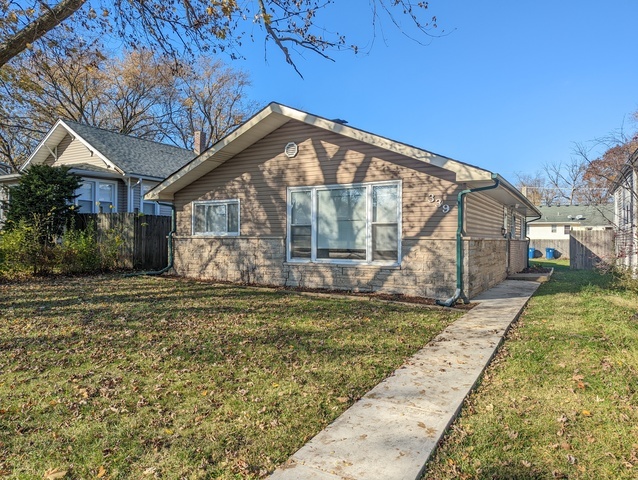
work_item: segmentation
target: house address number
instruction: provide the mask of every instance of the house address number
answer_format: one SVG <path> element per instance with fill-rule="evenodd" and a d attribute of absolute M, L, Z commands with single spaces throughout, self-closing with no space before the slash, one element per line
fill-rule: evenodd
<path fill-rule="evenodd" d="M 446 214 L 450 211 L 450 207 L 448 204 L 444 204 L 440 198 L 438 198 L 433 194 L 429 194 L 428 197 L 428 202 L 436 204 L 436 208 L 441 208 L 442 212 Z"/>

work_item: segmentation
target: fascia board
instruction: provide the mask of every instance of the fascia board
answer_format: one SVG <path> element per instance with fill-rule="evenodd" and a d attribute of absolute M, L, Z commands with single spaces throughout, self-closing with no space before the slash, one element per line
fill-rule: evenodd
<path fill-rule="evenodd" d="M 278 113 L 271 104 L 264 109 L 236 130 L 221 140 L 180 169 L 173 173 L 152 190 L 145 195 L 146 200 L 173 200 L 174 193 L 213 170 L 279 127 L 291 119 Z"/>
<path fill-rule="evenodd" d="M 214 169 L 292 119 L 314 126 L 424 162 L 455 173 L 457 182 L 461 183 L 482 181 L 489 182 L 493 174 L 489 171 L 398 142 L 361 130 L 357 129 L 276 103 L 271 103 L 240 127 L 189 163 L 168 177 L 154 189 L 148 192 L 146 196 L 147 200 L 173 200 L 175 193 Z"/>
<path fill-rule="evenodd" d="M 49 141 L 59 130 L 62 120 L 58 120 L 45 136 L 40 142 L 33 152 L 29 157 L 25 163 L 20 169 L 20 171 L 24 171 L 31 163 L 38 164 L 42 163 L 49 155 L 48 151 L 43 152 L 45 153 L 44 158 L 40 159 L 41 153 L 45 148 Z M 59 139 L 55 140 L 55 143 L 58 144 L 64 136 Z"/>
<path fill-rule="evenodd" d="M 94 147 L 80 135 L 76 132 L 62 120 L 61 121 L 62 125 L 81 143 L 90 151 L 96 155 L 103 161 L 111 168 L 123 175 L 125 172 L 111 161 Z"/>
<path fill-rule="evenodd" d="M 70 134 L 87 148 L 91 152 L 97 156 L 108 166 L 120 174 L 125 174 L 122 170 L 94 147 L 60 118 L 36 148 L 25 164 L 21 168 L 22 172 L 31 164 L 41 164 L 49 155 L 49 151 L 60 143 L 66 134 Z M 62 134 L 60 129 L 64 129 L 66 133 Z"/>
<path fill-rule="evenodd" d="M 491 180 L 491 172 L 486 170 L 421 149 L 374 134 L 300 111 L 286 106 L 275 104 L 273 107 L 274 111 L 291 118 L 314 126 L 334 132 L 350 138 L 424 162 L 455 173 L 457 182 Z"/>

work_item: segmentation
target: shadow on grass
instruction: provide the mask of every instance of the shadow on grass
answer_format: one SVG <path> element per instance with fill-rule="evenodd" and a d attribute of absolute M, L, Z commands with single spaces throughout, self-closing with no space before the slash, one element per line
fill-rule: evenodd
<path fill-rule="evenodd" d="M 542 472 L 521 466 L 492 466 L 482 469 L 480 474 L 474 478 L 481 480 L 492 480 L 496 479 L 503 480 L 542 480 L 550 478 L 561 478 L 560 476 L 556 477 L 553 473 L 546 472 Z"/>
<path fill-rule="evenodd" d="M 554 268 L 554 272 L 549 282 L 543 283 L 536 292 L 534 296 L 542 296 L 553 295 L 563 293 L 579 293 L 586 289 L 596 286 L 603 288 L 611 288 L 612 278 L 609 274 L 604 274 L 598 271 L 592 270 L 574 270 L 569 268 L 569 264 L 564 261 L 532 261 L 530 265 L 550 268 Z"/>
<path fill-rule="evenodd" d="M 47 284 L 44 294 L 30 295 L 11 294 L 1 305 L 5 308 L 0 318 L 29 318 L 28 322 L 16 324 L 11 335 L 0 336 L 0 353 L 22 361 L 25 369 L 32 369 L 41 373 L 49 369 L 90 363 L 90 358 L 100 351 L 99 356 L 123 362 L 130 361 L 149 363 L 160 361 L 184 365 L 194 361 L 199 364 L 217 364 L 225 359 L 244 355 L 252 351 L 271 351 L 279 364 L 300 362 L 318 354 L 331 362 L 343 362 L 387 349 L 404 349 L 403 345 L 394 345 L 402 335 L 400 322 L 387 322 L 387 315 L 378 315 L 379 310 L 388 313 L 403 310 L 398 306 L 330 299 L 306 299 L 279 292 L 188 282 L 162 281 L 150 284 L 132 281 L 119 286 L 108 279 L 99 287 L 87 279 L 81 282 L 71 282 L 64 286 Z M 445 324 L 444 315 L 437 315 L 430 322 L 418 322 L 418 329 L 433 335 Z M 370 327 L 378 333 L 370 336 Z"/>

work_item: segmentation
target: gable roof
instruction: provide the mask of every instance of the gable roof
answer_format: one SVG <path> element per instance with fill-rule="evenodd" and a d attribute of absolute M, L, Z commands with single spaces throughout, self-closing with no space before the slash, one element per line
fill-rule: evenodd
<path fill-rule="evenodd" d="M 543 216 L 534 222 L 536 224 L 573 224 L 585 226 L 604 226 L 611 225 L 613 220 L 614 210 L 613 205 L 601 204 L 603 205 L 582 205 L 542 206 L 538 208 Z"/>
<path fill-rule="evenodd" d="M 168 177 L 145 196 L 150 200 L 172 200 L 175 193 L 228 161 L 238 154 L 290 121 L 294 120 L 326 130 L 411 158 L 430 164 L 455 173 L 457 182 L 466 184 L 472 188 L 492 185 L 497 177 L 501 183 L 498 191 L 490 191 L 490 196 L 505 197 L 510 201 L 505 203 L 517 204 L 522 212 L 528 212 L 532 215 L 539 215 L 538 211 L 531 202 L 503 178 L 481 168 L 446 157 L 403 143 L 345 125 L 341 121 L 330 120 L 280 104 L 272 102 L 235 130 Z"/>
<path fill-rule="evenodd" d="M 25 169 L 29 164 L 42 164 L 67 134 L 72 136 L 81 142 L 94 154 L 103 160 L 107 166 L 123 175 L 130 176 L 138 175 L 152 178 L 163 179 L 176 170 L 183 166 L 195 157 L 194 153 L 186 149 L 126 135 L 68 120 L 58 120 L 38 146 L 21 169 Z"/>

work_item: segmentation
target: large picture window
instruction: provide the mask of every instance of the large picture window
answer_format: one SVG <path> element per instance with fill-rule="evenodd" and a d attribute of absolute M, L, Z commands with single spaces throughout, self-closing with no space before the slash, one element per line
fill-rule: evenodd
<path fill-rule="evenodd" d="M 238 236 L 240 230 L 239 211 L 239 200 L 225 200 L 223 201 L 212 201 L 194 202 L 193 207 L 193 235 L 231 235 Z"/>
<path fill-rule="evenodd" d="M 401 207 L 399 182 L 378 183 L 343 186 L 333 186 L 290 188 L 288 194 L 288 259 L 292 261 L 307 261 L 345 263 L 374 263 L 395 264 L 399 263 L 400 253 L 400 221 Z"/>

